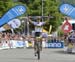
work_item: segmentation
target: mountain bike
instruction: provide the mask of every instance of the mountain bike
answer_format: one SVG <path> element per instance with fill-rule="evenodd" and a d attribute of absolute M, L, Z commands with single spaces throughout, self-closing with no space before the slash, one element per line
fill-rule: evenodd
<path fill-rule="evenodd" d="M 40 51 L 42 51 L 42 42 L 41 37 L 36 37 L 35 40 L 35 47 L 34 45 L 36 52 L 37 53 L 34 53 L 38 55 L 34 55 L 37 56 L 38 60 L 40 59 Z"/>

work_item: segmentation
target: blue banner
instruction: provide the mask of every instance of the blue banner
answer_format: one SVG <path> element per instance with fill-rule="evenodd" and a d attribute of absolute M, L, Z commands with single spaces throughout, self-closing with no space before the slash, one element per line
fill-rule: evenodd
<path fill-rule="evenodd" d="M 10 21 L 11 19 L 15 19 L 14 18 L 19 16 L 25 13 L 26 11 L 26 7 L 21 5 L 18 5 L 12 8 L 7 12 L 5 14 L 0 20 L 0 26 L 1 26 L 6 23 Z"/>
<path fill-rule="evenodd" d="M 16 43 L 16 47 L 24 47 L 25 45 L 26 44 L 22 41 L 17 41 Z"/>
<path fill-rule="evenodd" d="M 49 42 L 51 43 L 46 43 L 46 48 L 63 48 L 64 47 L 64 43 L 62 42 Z"/>
<path fill-rule="evenodd" d="M 71 6 L 73 5 L 67 4 L 62 4 L 60 7 L 60 11 L 61 13 L 66 15 L 72 18 L 75 18 L 75 7 Z"/>

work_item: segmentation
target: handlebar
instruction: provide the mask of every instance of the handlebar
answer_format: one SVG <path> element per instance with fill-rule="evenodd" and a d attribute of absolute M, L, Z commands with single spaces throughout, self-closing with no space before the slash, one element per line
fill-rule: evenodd
<path fill-rule="evenodd" d="M 53 16 L 27 16 L 30 18 L 53 18 Z"/>

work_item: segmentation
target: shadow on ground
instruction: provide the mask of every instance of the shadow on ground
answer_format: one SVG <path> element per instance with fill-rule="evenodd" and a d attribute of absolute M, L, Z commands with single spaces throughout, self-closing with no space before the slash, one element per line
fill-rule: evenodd
<path fill-rule="evenodd" d="M 59 50 L 57 51 L 53 51 L 54 53 L 61 54 L 70 54 L 75 55 L 75 53 L 67 52 L 63 50 Z"/>
<path fill-rule="evenodd" d="M 33 60 L 38 60 L 37 57 L 31 57 L 33 58 L 27 57 L 28 58 L 24 57 L 20 57 L 22 58 L 10 58 L 13 59 L 20 60 L 24 60 L 33 61 L 31 60 L 35 61 Z"/>

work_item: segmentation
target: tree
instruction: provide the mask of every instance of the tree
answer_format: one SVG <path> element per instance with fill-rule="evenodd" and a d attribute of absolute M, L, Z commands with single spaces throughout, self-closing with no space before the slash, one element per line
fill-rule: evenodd
<path fill-rule="evenodd" d="M 52 28 L 53 31 L 56 30 L 61 23 L 62 14 L 59 12 L 59 8 L 60 2 L 55 0 L 48 0 L 45 2 L 44 9 L 44 14 L 47 15 L 49 14 L 54 17 L 54 18 L 49 21 L 48 26 L 51 24 L 53 27 L 52 26 L 53 30 Z"/>
<path fill-rule="evenodd" d="M 0 9 L 3 11 L 0 11 L 0 18 L 8 9 L 17 4 L 21 4 L 25 5 L 27 9 L 27 13 L 24 14 L 24 16 L 27 15 L 33 16 L 37 16 L 40 15 L 41 17 L 42 13 L 42 0 L 16 0 L 19 2 L 14 3 L 13 0 L 0 0 Z M 58 25 L 59 27 L 62 21 L 62 15 L 59 11 L 59 7 L 60 3 L 59 0 L 44 0 L 43 3 L 44 3 L 43 6 L 43 15 L 46 16 L 50 15 L 53 16 L 53 19 L 50 19 L 48 23 L 43 27 L 48 30 L 49 30 L 49 26 L 52 25 L 53 27 L 52 26 L 53 29 L 51 30 L 55 31 L 58 27 Z M 44 19 L 45 22 L 47 19 Z"/>
<path fill-rule="evenodd" d="M 59 7 L 60 3 L 58 0 L 43 0 L 43 14 L 44 16 L 48 16 L 49 14 L 54 17 L 52 18 L 54 19 L 50 19 L 49 23 L 48 23 L 43 27 L 48 30 L 49 30 L 49 26 L 52 25 L 53 27 L 52 26 L 53 30 L 52 28 L 53 31 L 57 29 L 58 27 L 58 25 L 59 27 L 62 21 L 62 15 L 59 11 Z M 21 0 L 21 2 L 25 3 L 27 7 L 27 14 L 31 16 L 39 16 L 40 15 L 41 17 L 42 13 L 42 0 L 24 0 L 26 2 L 23 2 L 23 0 Z M 48 19 L 44 20 L 45 21 Z M 30 3 L 27 3 L 28 2 Z"/>
<path fill-rule="evenodd" d="M 0 11 L 1 9 L 0 13 L 0 17 L 1 17 L 11 8 L 16 5 L 18 4 L 16 3 L 14 3 L 13 0 L 0 0 Z"/>
<path fill-rule="evenodd" d="M 12 0 L 0 0 L 0 11 L 1 9 L 0 13 L 0 17 L 2 17 L 9 9 L 18 4 L 16 1 L 16 3 Z"/>

